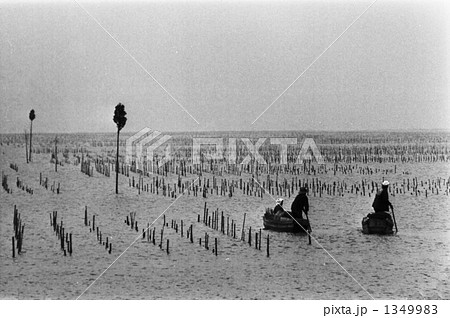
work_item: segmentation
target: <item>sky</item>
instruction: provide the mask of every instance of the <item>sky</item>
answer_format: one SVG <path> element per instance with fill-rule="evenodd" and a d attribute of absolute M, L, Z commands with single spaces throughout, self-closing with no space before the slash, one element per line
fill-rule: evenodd
<path fill-rule="evenodd" d="M 330 1 L 60 1 L 56 4 L 50 1 L 0 1 L 0 133 L 21 133 L 29 127 L 28 113 L 33 108 L 36 114 L 32 132 L 114 132 L 116 128 L 112 120 L 114 108 L 119 102 L 125 105 L 128 120 L 123 132 L 134 132 L 146 127 L 162 131 L 200 131 L 317 130 L 324 131 L 446 129 L 450 129 L 449 74 L 449 5 L 444 1 L 359 0 Z"/>

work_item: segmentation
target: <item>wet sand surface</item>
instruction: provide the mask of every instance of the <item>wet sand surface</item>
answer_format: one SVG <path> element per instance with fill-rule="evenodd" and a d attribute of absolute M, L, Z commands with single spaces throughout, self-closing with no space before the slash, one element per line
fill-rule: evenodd
<path fill-rule="evenodd" d="M 211 195 L 206 198 L 186 194 L 175 199 L 145 192 L 141 193 L 129 186 L 129 178 L 120 174 L 120 195 L 114 194 L 115 178 L 95 173 L 92 178 L 80 172 L 80 166 L 66 164 L 54 172 L 54 165 L 49 162 L 51 154 L 33 154 L 33 163 L 25 164 L 24 148 L 4 144 L 0 149 L 1 170 L 7 175 L 12 194 L 0 189 L 0 298 L 37 299 L 75 299 L 83 293 L 82 299 L 372 299 L 449 299 L 450 247 L 450 197 L 445 193 L 416 196 L 410 193 L 391 196 L 400 233 L 392 236 L 364 235 L 361 231 L 361 218 L 370 212 L 373 196 L 345 192 L 342 196 L 309 194 L 313 243 L 309 245 L 306 235 L 263 231 L 261 251 L 239 239 L 245 212 L 247 226 L 255 232 L 263 227 L 262 218 L 265 208 L 275 205 L 269 194 L 261 198 L 244 195 L 238 189 L 232 197 Z M 397 173 L 365 175 L 355 174 L 320 175 L 321 180 L 355 183 L 363 180 L 380 182 L 383 176 L 393 183 L 416 177 L 420 180 L 448 178 L 450 174 L 449 164 L 445 162 L 430 163 L 396 163 Z M 218 209 L 237 223 L 237 240 L 197 222 L 198 215 L 202 215 L 205 201 L 210 211 Z M 49 213 L 58 210 L 58 221 L 63 220 L 66 231 L 73 234 L 73 255 L 64 256 L 50 223 Z M 12 259 L 11 248 L 13 209 L 15 204 L 25 226 L 23 253 Z M 84 206 L 88 206 L 89 221 L 96 214 L 96 224 L 113 245 L 110 255 L 84 224 Z M 162 218 L 157 219 L 167 208 L 165 215 L 169 225 L 164 232 L 164 241 L 170 239 L 170 254 L 158 247 Z M 141 228 L 155 220 L 156 245 L 141 238 Z M 39 185 L 39 172 L 61 186 L 61 193 L 57 194 Z M 199 238 L 205 236 L 205 232 L 210 235 L 210 247 L 218 237 L 218 256 L 199 245 Z M 140 232 L 133 231 L 124 221 L 129 212 L 135 212 Z M 16 176 L 34 190 L 33 196 L 16 187 Z M 183 221 L 185 228 L 183 237 L 171 227 L 171 220 Z M 185 231 L 193 223 L 194 244 L 187 239 Z M 393 163 L 371 164 L 381 169 L 393 169 Z M 266 254 L 266 236 L 270 234 L 270 258 Z M 294 197 L 285 197 L 285 206 L 289 207 Z M 13 162 L 18 164 L 18 173 L 8 166 Z M 183 180 L 196 180 L 194 174 Z M 313 178 L 301 174 L 300 178 Z M 202 176 L 212 178 L 211 173 Z"/>

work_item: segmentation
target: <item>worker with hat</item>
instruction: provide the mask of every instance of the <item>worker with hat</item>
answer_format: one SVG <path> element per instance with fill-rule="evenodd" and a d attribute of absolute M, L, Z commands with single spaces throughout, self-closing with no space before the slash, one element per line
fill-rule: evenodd
<path fill-rule="evenodd" d="M 306 216 L 307 215 L 309 210 L 309 203 L 307 195 L 308 189 L 305 187 L 301 187 L 299 193 L 294 200 L 291 206 L 291 208 L 292 214 L 294 218 L 303 218 L 303 217 L 302 213 L 304 212 Z"/>
<path fill-rule="evenodd" d="M 389 212 L 389 208 L 393 209 L 393 207 L 389 200 L 388 189 L 390 183 L 386 180 L 382 182 L 382 188 L 376 195 L 373 202 L 372 207 L 374 208 L 375 212 L 376 213 L 380 213 Z"/>

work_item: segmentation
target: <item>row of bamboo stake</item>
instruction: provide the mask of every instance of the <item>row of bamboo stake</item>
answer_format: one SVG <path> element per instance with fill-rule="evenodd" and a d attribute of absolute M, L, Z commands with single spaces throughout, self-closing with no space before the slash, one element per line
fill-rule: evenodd
<path fill-rule="evenodd" d="M 96 221 L 94 213 L 92 216 L 92 224 L 91 226 L 91 222 L 88 218 L 88 208 L 89 207 L 85 206 L 84 223 L 85 226 L 89 226 L 89 229 L 92 234 L 92 232 L 96 233 L 96 238 L 100 245 L 105 246 L 105 250 L 110 254 L 112 253 L 112 242 L 109 241 L 109 237 L 107 235 L 105 240 L 104 241 L 101 230 L 98 226 L 96 226 L 95 220 Z"/>
<path fill-rule="evenodd" d="M 212 217 L 208 215 L 208 210 L 205 202 L 204 219 L 202 223 L 214 230 L 219 230 L 218 213 L 214 212 Z M 142 229 L 142 239 L 151 242 L 155 245 L 157 240 L 156 233 L 156 227 L 150 228 L 150 224 L 147 224 L 147 227 Z M 232 231 L 231 233 L 229 223 L 226 231 L 225 229 L 225 218 L 222 214 L 220 230 L 221 233 L 236 239 L 236 222 L 232 220 Z M 132 212 L 126 216 L 124 223 L 134 231 L 139 232 L 138 223 L 136 219 L 136 212 Z M 172 219 L 170 223 L 170 228 L 174 230 L 176 233 L 180 233 L 181 237 L 185 237 L 185 224 L 183 220 L 178 221 Z M 200 246 L 204 247 L 206 250 L 210 250 L 210 234 L 206 231 L 203 237 L 199 237 L 198 241 Z M 164 213 L 162 227 L 160 233 L 159 244 L 159 248 L 163 250 L 164 234 L 164 229 L 169 228 L 169 224 L 166 220 L 166 216 Z M 261 235 L 261 229 L 255 233 L 255 239 L 254 243 L 255 249 L 261 249 L 262 233 Z M 193 223 L 186 229 L 186 238 L 192 243 L 194 243 Z M 212 249 L 212 254 L 218 255 L 218 244 L 219 240 L 216 236 L 214 239 L 214 245 Z M 249 246 L 252 246 L 252 237 L 251 226 L 248 232 L 248 242 Z M 245 230 L 242 230 L 241 239 L 243 241 L 247 241 L 246 237 Z M 267 235 L 267 256 L 269 257 L 270 254 L 269 249 L 269 235 Z M 166 239 L 166 246 L 165 248 L 168 255 L 169 253 L 169 239 Z M 200 214 L 198 214 L 197 222 L 201 223 Z M 244 218 L 243 229 L 245 226 L 245 213 Z"/>
<path fill-rule="evenodd" d="M 218 231 L 224 235 L 233 239 L 237 239 L 236 230 L 236 226 L 237 222 L 233 219 L 231 219 L 231 224 L 229 216 L 224 215 L 223 210 L 219 215 L 219 209 L 213 210 L 211 214 L 207 206 L 207 202 L 205 202 L 203 211 L 203 215 L 202 219 L 199 213 L 197 221 L 202 223 L 206 226 L 214 230 Z M 246 213 L 244 213 L 243 222 L 241 230 L 241 234 L 240 241 L 248 242 L 249 246 L 252 246 L 252 229 L 250 226 L 246 235 L 245 225 L 246 217 Z M 254 245 L 256 249 L 261 250 L 262 232 L 261 228 L 255 232 Z M 267 255 L 269 258 L 270 252 L 269 247 L 270 249 L 269 235 L 267 235 L 266 240 L 266 249 Z"/>
<path fill-rule="evenodd" d="M 48 190 L 49 186 L 49 181 L 48 177 L 43 178 L 42 172 L 40 172 L 39 179 L 39 184 L 47 190 Z M 54 192 L 52 193 L 60 194 L 60 185 L 59 181 L 57 187 L 56 184 L 56 180 L 55 182 L 54 180 L 52 185 L 50 185 L 50 191 Z"/>
<path fill-rule="evenodd" d="M 52 226 L 55 233 L 55 234 L 60 242 L 60 247 L 64 254 L 64 256 L 67 256 L 67 251 L 71 256 L 73 252 L 73 248 L 72 233 L 67 233 L 63 225 L 63 221 L 62 219 L 59 223 L 58 220 L 58 213 L 57 211 L 53 211 L 50 215 L 50 226 Z"/>
<path fill-rule="evenodd" d="M 216 176 L 212 176 L 212 182 L 207 177 L 199 178 L 195 185 L 190 181 L 184 179 L 184 182 L 178 174 L 178 181 L 171 184 L 167 182 L 165 178 L 160 176 L 152 177 L 151 183 L 145 183 L 145 178 L 139 175 L 136 183 L 133 175 L 129 180 L 129 186 L 137 188 L 139 194 L 146 192 L 176 198 L 178 193 L 183 193 L 190 195 L 192 190 L 194 197 L 201 191 L 205 199 L 209 195 L 228 195 L 230 198 L 234 192 L 238 190 L 242 191 L 242 195 L 253 196 L 262 198 L 266 191 L 273 196 L 279 196 L 290 197 L 296 194 L 301 186 L 305 187 L 309 189 L 311 195 L 322 197 L 322 195 L 337 196 L 343 196 L 346 194 L 357 194 L 371 197 L 380 190 L 379 183 L 364 178 L 360 181 L 355 181 L 353 184 L 346 181 L 323 181 L 318 178 L 304 178 L 292 177 L 290 181 L 286 178 L 280 181 L 276 175 L 275 181 L 268 175 L 266 180 L 256 180 L 253 178 L 236 180 L 223 178 L 220 179 L 220 186 Z M 391 183 L 390 192 L 393 196 L 403 194 L 419 195 L 439 194 L 440 192 L 446 195 L 450 194 L 450 181 L 443 178 L 420 180 L 407 178 L 400 182 Z M 381 182 L 386 178 L 383 176 Z"/>
<path fill-rule="evenodd" d="M 22 221 L 16 205 L 14 205 L 13 222 L 14 235 L 12 238 L 12 257 L 15 258 L 16 253 L 16 249 L 17 249 L 17 253 L 19 256 L 22 252 L 23 243 L 23 239 L 25 224 L 22 224 Z"/>
<path fill-rule="evenodd" d="M 30 187 L 28 185 L 24 184 L 23 180 L 22 180 L 18 177 L 17 176 L 16 183 L 17 188 L 18 188 L 30 194 L 33 194 L 34 192 L 34 190 Z"/>

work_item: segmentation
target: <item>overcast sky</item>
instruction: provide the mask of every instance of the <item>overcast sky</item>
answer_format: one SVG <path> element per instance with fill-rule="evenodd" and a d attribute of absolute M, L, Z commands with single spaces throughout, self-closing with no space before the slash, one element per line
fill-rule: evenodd
<path fill-rule="evenodd" d="M 368 9 L 373 0 L 363 1 L 183 1 L 105 2 L 79 1 L 83 9 L 74 1 L 63 1 L 63 5 L 39 1 L 21 3 L 0 1 L 0 132 L 22 132 L 28 125 L 28 113 L 32 107 L 37 114 L 32 129 L 37 132 L 114 132 L 115 128 L 112 118 L 115 105 L 120 102 L 126 106 L 128 121 L 124 131 L 132 132 L 147 127 L 164 131 L 235 130 L 361 130 L 450 128 L 449 77 L 449 7 L 445 1 L 395 1 L 379 0 Z"/>

